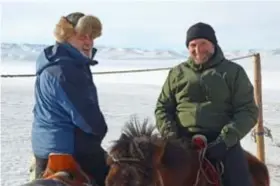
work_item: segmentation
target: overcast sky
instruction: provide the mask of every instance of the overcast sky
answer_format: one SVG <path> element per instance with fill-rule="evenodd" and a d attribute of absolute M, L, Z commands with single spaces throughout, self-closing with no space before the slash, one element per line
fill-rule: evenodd
<path fill-rule="evenodd" d="M 11 3 L 5 2 L 2 6 L 2 23 L 1 28 L 2 38 L 2 42 L 35 43 L 51 44 L 54 42 L 53 31 L 55 25 L 62 16 L 74 11 L 79 11 L 98 16 L 102 21 L 104 28 L 102 37 L 97 40 L 95 44 L 117 47 L 132 47 L 152 49 L 156 48 L 163 49 L 177 49 L 184 50 L 184 44 L 187 30 L 189 26 L 199 21 L 205 22 L 211 24 L 216 31 L 217 37 L 221 46 L 226 49 L 243 49 L 260 48 L 267 49 L 280 47 L 280 1 L 211 1 L 162 1 L 158 0 L 142 1 L 136 1 L 132 0 L 126 1 L 93 1 L 86 1 L 79 0 L 77 4 L 70 1 L 62 1 L 54 0 L 44 1 L 16 2 L 11 0 Z"/>

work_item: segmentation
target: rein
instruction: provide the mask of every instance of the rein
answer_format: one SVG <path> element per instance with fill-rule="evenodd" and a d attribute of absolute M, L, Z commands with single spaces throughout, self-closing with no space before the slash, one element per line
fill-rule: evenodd
<path fill-rule="evenodd" d="M 221 164 L 217 164 L 217 167 L 213 166 L 213 164 L 207 159 L 205 155 L 207 148 L 207 140 L 204 136 L 200 135 L 195 135 L 197 136 L 194 136 L 192 141 L 194 145 L 196 145 L 198 153 L 199 153 L 199 168 L 194 186 L 198 186 L 200 179 L 201 172 L 207 181 L 209 183 L 215 186 L 221 186 L 221 176 L 223 173 L 223 165 L 220 161 L 220 163 Z M 220 172 L 216 171 L 219 170 L 219 165 L 221 166 L 221 170 Z"/>
<path fill-rule="evenodd" d="M 143 162 L 139 159 L 135 158 L 117 158 L 112 155 L 110 155 L 110 156 L 113 161 L 113 163 L 117 164 L 126 163 L 131 163 L 139 165 L 143 167 L 145 166 L 140 163 Z M 161 184 L 158 186 L 164 186 L 164 184 L 163 180 L 162 175 L 161 175 L 159 170 L 156 170 L 156 172 L 158 176 L 158 182 Z M 140 172 L 141 172 L 146 175 L 148 174 L 144 171 L 140 169 L 139 168 Z M 154 185 L 157 186 L 157 184 Z M 151 168 L 153 167 L 148 167 Z"/>

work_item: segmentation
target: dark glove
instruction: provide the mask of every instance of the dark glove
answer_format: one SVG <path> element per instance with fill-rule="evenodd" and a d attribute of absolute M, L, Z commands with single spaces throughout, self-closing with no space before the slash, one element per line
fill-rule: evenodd
<path fill-rule="evenodd" d="M 208 147 L 206 153 L 206 157 L 212 160 L 222 161 L 224 158 L 227 152 L 228 148 L 225 143 L 224 140 L 219 137 L 216 140 L 211 143 L 208 144 Z"/>
<path fill-rule="evenodd" d="M 172 125 L 167 125 L 159 132 L 161 132 L 161 136 L 166 139 L 177 139 L 178 137 L 177 133 L 177 129 L 176 126 Z"/>
<path fill-rule="evenodd" d="M 168 139 L 177 139 L 177 135 L 176 132 L 169 132 L 164 136 Z"/>

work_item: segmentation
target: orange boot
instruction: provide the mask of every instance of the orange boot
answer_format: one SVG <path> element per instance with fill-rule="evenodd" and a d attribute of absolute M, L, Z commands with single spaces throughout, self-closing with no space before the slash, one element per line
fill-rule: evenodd
<path fill-rule="evenodd" d="M 85 173 L 74 159 L 72 155 L 68 154 L 64 154 L 52 153 L 49 156 L 48 160 L 48 164 L 45 172 L 43 176 L 43 179 L 56 179 L 65 183 L 69 185 L 77 185 L 77 186 L 86 184 L 91 185 L 91 180 L 89 176 Z"/>

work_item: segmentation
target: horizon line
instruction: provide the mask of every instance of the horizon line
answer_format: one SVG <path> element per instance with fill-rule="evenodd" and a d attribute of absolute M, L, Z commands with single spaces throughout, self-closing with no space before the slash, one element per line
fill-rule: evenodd
<path fill-rule="evenodd" d="M 96 48 L 112 48 L 129 49 L 136 49 L 150 51 L 182 51 L 186 50 L 187 52 L 187 48 L 178 49 L 166 48 L 154 48 L 152 49 L 140 47 L 135 47 L 121 46 L 107 45 L 101 44 L 99 45 L 95 45 Z M 31 45 L 42 45 L 47 46 L 55 44 L 55 40 L 52 44 L 50 43 L 39 43 L 21 42 L 11 42 L 5 41 L 0 43 L 2 47 L 2 44 L 11 44 L 24 45 L 22 44 Z M 237 49 L 239 48 L 233 49 L 221 49 L 224 51 L 241 51 L 258 50 L 266 51 L 275 50 L 279 50 L 280 48 L 280 47 L 277 47 L 273 48 L 269 48 L 265 49 L 259 48 Z"/>

